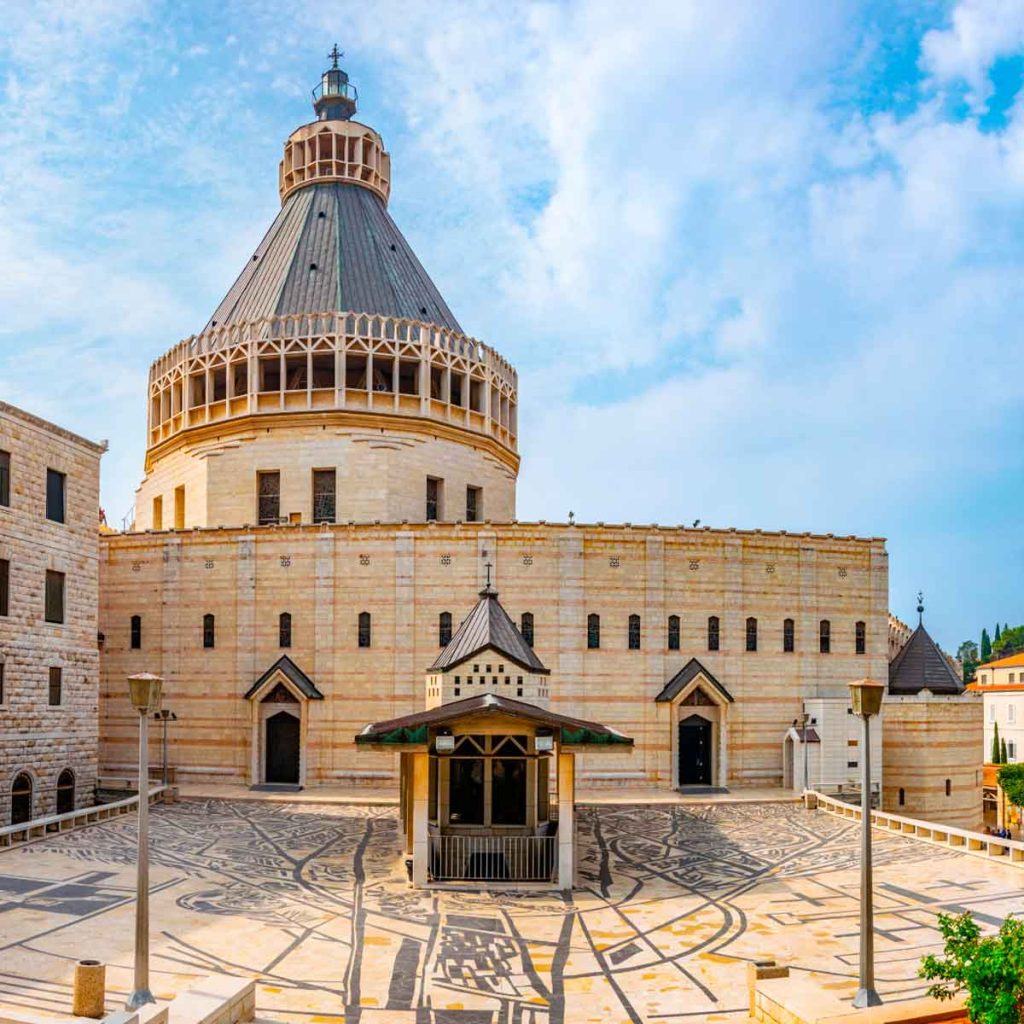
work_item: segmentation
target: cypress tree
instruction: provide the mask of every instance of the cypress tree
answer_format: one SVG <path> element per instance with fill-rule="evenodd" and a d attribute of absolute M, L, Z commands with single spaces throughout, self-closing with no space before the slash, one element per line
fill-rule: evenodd
<path fill-rule="evenodd" d="M 997 646 L 1001 636 L 1001 631 L 999 623 L 997 622 L 995 627 L 995 631 L 993 640 L 993 644 Z"/>
<path fill-rule="evenodd" d="M 991 763 L 995 764 L 999 764 L 1000 748 L 999 734 L 998 727 L 998 723 L 995 723 L 991 750 Z"/>
<path fill-rule="evenodd" d="M 981 636 L 981 649 L 980 651 L 982 664 L 990 660 L 992 652 L 992 643 L 987 630 L 983 628 Z"/>
<path fill-rule="evenodd" d="M 1008 764 L 1007 747 L 1005 738 L 1001 740 L 1000 755 L 1000 764 Z"/>

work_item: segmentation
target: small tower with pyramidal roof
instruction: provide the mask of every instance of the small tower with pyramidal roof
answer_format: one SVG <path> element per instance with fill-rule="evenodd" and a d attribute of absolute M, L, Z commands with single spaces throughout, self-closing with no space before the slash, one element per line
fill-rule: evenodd
<path fill-rule="evenodd" d="M 470 697 L 491 694 L 521 700 L 546 709 L 550 704 L 550 670 L 546 668 L 498 600 L 498 592 L 491 586 L 489 564 L 487 582 L 479 594 L 479 601 L 426 672 L 426 707 L 431 708 Z"/>

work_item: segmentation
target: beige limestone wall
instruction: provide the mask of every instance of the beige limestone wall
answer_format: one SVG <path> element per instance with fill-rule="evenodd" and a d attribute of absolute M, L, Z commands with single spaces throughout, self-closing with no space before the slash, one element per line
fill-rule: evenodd
<path fill-rule="evenodd" d="M 883 810 L 967 829 L 979 829 L 982 822 L 982 754 L 983 706 L 980 698 L 970 692 L 958 697 L 922 694 L 911 697 L 886 697 L 883 709 Z M 904 802 L 899 803 L 902 789 Z M 949 796 L 945 785 L 949 780 Z"/>
<path fill-rule="evenodd" d="M 54 813 L 57 777 L 68 766 L 76 773 L 76 806 L 91 805 L 97 765 L 99 665 L 97 646 L 99 463 L 103 448 L 9 405 L 0 402 L 0 450 L 11 454 L 11 506 L 0 506 L 0 558 L 10 562 L 10 614 L 0 617 L 0 656 L 4 676 L 3 699 L 0 703 L 0 824 L 9 824 L 11 788 L 15 776 L 26 770 L 33 778 L 33 815 Z M 44 622 L 45 577 L 48 569 L 65 573 L 65 613 L 63 625 Z M 47 468 L 66 474 L 66 522 L 50 522 L 45 514 Z M 62 703 L 58 706 L 49 706 L 49 668 L 62 667 Z"/>
<path fill-rule="evenodd" d="M 355 749 L 352 736 L 364 725 L 424 707 L 424 674 L 439 652 L 438 615 L 449 610 L 456 626 L 473 607 L 491 561 L 501 601 L 516 622 L 524 610 L 534 613 L 537 654 L 550 670 L 551 709 L 605 722 L 636 739 L 636 751 L 579 761 L 580 785 L 644 781 L 670 787 L 674 782 L 673 735 L 682 709 L 654 701 L 666 683 L 695 656 L 735 699 L 721 711 L 724 780 L 731 785 L 778 785 L 782 778 L 782 736 L 808 696 L 846 696 L 848 681 L 866 676 L 883 678 L 887 669 L 887 558 L 883 542 L 819 536 L 646 527 L 509 523 L 254 528 L 111 536 L 103 539 L 101 627 L 107 636 L 102 665 L 102 763 L 111 770 L 131 764 L 134 735 L 123 679 L 132 672 L 153 671 L 165 677 L 165 704 L 180 716 L 172 731 L 172 759 L 185 776 L 252 781 L 253 711 L 243 694 L 282 653 L 288 654 L 326 696 L 305 704 L 307 746 L 303 753 L 307 782 L 376 782 L 397 777 L 394 756 Z M 285 652 L 278 647 L 278 615 L 292 613 L 294 646 Z M 588 651 L 586 621 L 589 613 L 601 615 L 602 648 Z M 667 650 L 666 619 L 672 613 L 681 616 L 681 650 Z M 357 647 L 358 612 L 372 613 L 372 647 Z M 203 613 L 216 614 L 217 648 L 201 648 Z M 130 615 L 143 615 L 143 649 L 128 650 Z M 641 650 L 627 649 L 629 614 L 642 615 Z M 722 650 L 707 651 L 707 619 L 721 617 Z M 796 620 L 796 652 L 782 653 L 782 620 Z M 832 654 L 818 653 L 819 619 L 832 621 Z M 854 654 L 854 622 L 867 622 L 868 653 Z M 745 619 L 758 618 L 758 651 L 745 651 Z"/>
<path fill-rule="evenodd" d="M 174 528 L 174 490 L 181 485 L 186 489 L 185 527 L 241 526 L 257 522 L 257 472 L 275 469 L 281 473 L 281 516 L 298 513 L 305 524 L 312 521 L 312 470 L 336 469 L 337 522 L 422 522 L 425 518 L 427 476 L 443 480 L 442 520 L 465 519 L 467 486 L 482 488 L 481 518 L 507 521 L 515 517 L 515 460 L 497 458 L 493 447 L 467 434 L 441 438 L 429 432 L 373 429 L 314 424 L 274 425 L 272 417 L 264 417 L 262 427 L 244 432 L 226 432 L 224 437 L 182 446 L 156 460 L 136 494 L 136 530 L 157 529 L 153 521 L 153 498 L 161 496 L 163 513 L 162 529 Z"/>

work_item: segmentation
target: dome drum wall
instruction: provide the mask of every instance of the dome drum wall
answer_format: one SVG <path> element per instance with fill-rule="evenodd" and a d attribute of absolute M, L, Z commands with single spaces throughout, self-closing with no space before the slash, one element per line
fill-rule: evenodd
<path fill-rule="evenodd" d="M 427 324 L 351 313 L 329 313 L 306 316 L 271 318 L 209 330 L 178 345 L 150 367 L 147 472 L 178 437 L 196 428 L 260 414 L 344 410 L 422 418 L 462 429 L 470 435 L 484 435 L 510 456 L 509 463 L 516 466 L 517 378 L 514 369 L 494 351 L 474 339 Z"/>
<path fill-rule="evenodd" d="M 279 189 L 282 202 L 295 190 L 311 184 L 327 182 L 346 182 L 360 185 L 373 191 L 386 203 L 390 192 L 390 156 L 384 149 L 382 139 L 373 129 L 354 121 L 333 120 L 316 122 L 302 126 L 291 134 L 285 144 L 284 155 L 279 167 Z"/>

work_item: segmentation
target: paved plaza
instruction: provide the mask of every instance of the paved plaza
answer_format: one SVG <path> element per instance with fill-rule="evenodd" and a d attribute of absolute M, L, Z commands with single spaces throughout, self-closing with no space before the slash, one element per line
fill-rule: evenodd
<path fill-rule="evenodd" d="M 746 963 L 768 955 L 815 975 L 825 988 L 839 994 L 856 988 L 858 824 L 788 803 L 585 807 L 580 810 L 581 889 L 569 895 L 410 890 L 399 859 L 397 809 L 379 806 L 321 806 L 261 801 L 196 800 L 152 809 L 153 991 L 165 999 L 212 971 L 258 978 L 257 1015 L 262 1020 L 324 1022 L 348 1020 L 459 1024 L 545 1024 L 558 1021 L 746 1021 Z M 68 1011 L 74 960 L 94 956 L 107 961 L 111 1009 L 121 1002 L 131 980 L 135 823 L 126 817 L 0 853 L 0 1006 Z M 1024 909 L 1023 870 L 876 831 L 879 988 L 888 999 L 920 994 L 917 963 L 936 944 L 935 913 L 969 908 L 990 925 Z"/>

